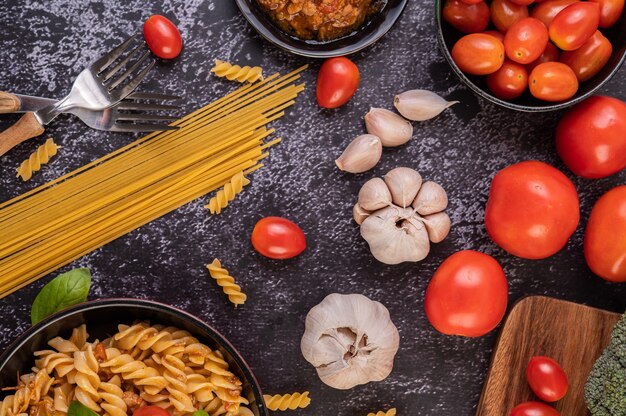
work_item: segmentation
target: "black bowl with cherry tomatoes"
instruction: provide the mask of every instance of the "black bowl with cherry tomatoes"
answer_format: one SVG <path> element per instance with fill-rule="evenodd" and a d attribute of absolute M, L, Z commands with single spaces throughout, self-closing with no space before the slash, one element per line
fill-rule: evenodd
<path fill-rule="evenodd" d="M 17 338 L 14 342 L 0 357 L 0 386 L 14 386 L 16 382 L 16 375 L 30 372 L 34 364 L 34 351 L 49 349 L 47 342 L 57 336 L 70 337 L 72 329 L 86 323 L 90 341 L 96 339 L 103 340 L 116 333 L 118 324 L 131 324 L 136 321 L 149 321 L 153 324 L 172 326 L 189 332 L 203 343 L 213 349 L 221 352 L 231 371 L 242 381 L 242 395 L 250 401 L 248 407 L 255 416 L 269 416 L 258 383 L 249 367 L 234 347 L 216 330 L 196 317 L 174 307 L 156 302 L 137 299 L 105 299 L 87 302 L 66 309 L 46 318 L 30 328 Z M 11 392 L 7 390 L 6 394 L 0 393 L 0 400 Z"/>
<path fill-rule="evenodd" d="M 463 71 L 452 56 L 452 50 L 457 41 L 469 33 L 473 32 L 478 33 L 497 30 L 490 12 L 488 25 L 483 31 L 471 26 L 477 24 L 482 27 L 485 22 L 475 16 L 468 27 L 464 27 L 465 34 L 444 20 L 443 9 L 447 2 L 456 0 L 436 0 L 436 19 L 438 27 L 438 41 L 444 56 L 453 70 L 466 85 L 480 96 L 505 108 L 521 111 L 532 112 L 541 112 L 557 110 L 570 106 L 592 95 L 616 74 L 620 67 L 626 59 L 626 9 L 622 12 L 617 22 L 608 28 L 599 28 L 600 32 L 612 44 L 612 53 L 603 68 L 594 76 L 587 80 L 578 82 L 578 89 L 574 95 L 562 101 L 546 101 L 536 98 L 530 93 L 528 88 L 519 96 L 515 98 L 508 98 L 501 91 L 496 95 L 488 84 L 486 76 L 471 75 Z M 487 6 L 491 5 L 492 1 L 486 0 Z M 531 71 L 527 71 L 529 78 Z M 532 3 L 529 7 L 536 6 Z"/>

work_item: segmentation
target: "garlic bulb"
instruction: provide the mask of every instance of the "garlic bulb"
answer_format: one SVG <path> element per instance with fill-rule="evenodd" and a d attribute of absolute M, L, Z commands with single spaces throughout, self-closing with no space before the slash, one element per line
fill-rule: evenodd
<path fill-rule="evenodd" d="M 413 127 L 411 123 L 397 114 L 385 109 L 377 108 L 371 108 L 369 112 L 365 115 L 365 121 L 367 132 L 380 138 L 383 146 L 388 147 L 392 147 L 399 146 L 409 141 L 413 134 Z"/>
<path fill-rule="evenodd" d="M 422 183 L 421 175 L 414 169 L 399 167 L 387 173 L 384 179 L 374 178 L 365 183 L 359 193 L 359 199 L 353 210 L 353 217 L 360 226 L 361 235 L 368 242 L 370 250 L 376 259 L 387 264 L 396 264 L 407 261 L 417 262 L 423 260 L 430 252 L 430 243 L 438 243 L 444 240 L 449 233 L 451 226 L 450 217 L 444 212 L 448 203 L 446 192 L 440 185 L 430 181 Z"/>
<path fill-rule="evenodd" d="M 337 389 L 348 389 L 374 381 L 382 381 L 392 372 L 394 358 L 399 346 L 399 333 L 390 318 L 389 312 L 385 306 L 359 294 L 331 294 L 309 311 L 305 323 L 305 331 L 301 341 L 301 350 L 304 358 L 316 368 L 319 377 L 325 384 Z"/>
<path fill-rule="evenodd" d="M 374 167 L 379 161 L 382 155 L 382 146 L 381 139 L 371 134 L 365 134 L 357 137 L 350 143 L 339 158 L 335 162 L 340 170 L 352 173 L 362 173 Z"/>
<path fill-rule="evenodd" d="M 459 103 L 459 101 L 453 101 L 449 102 L 438 95 L 432 92 L 425 90 L 411 90 L 395 96 L 394 104 L 398 111 L 407 119 L 415 121 L 425 121 L 433 118 L 437 116 L 446 109 L 455 104 Z"/>

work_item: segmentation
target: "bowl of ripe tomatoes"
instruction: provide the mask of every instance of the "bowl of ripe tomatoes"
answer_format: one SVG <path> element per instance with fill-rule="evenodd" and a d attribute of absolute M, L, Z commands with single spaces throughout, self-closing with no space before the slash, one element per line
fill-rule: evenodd
<path fill-rule="evenodd" d="M 557 110 L 570 106 L 593 94 L 615 75 L 626 58 L 626 14 L 623 0 L 436 0 L 436 18 L 438 26 L 438 40 L 443 53 L 453 70 L 467 86 L 480 96 L 503 107 L 520 111 L 536 112 Z"/>

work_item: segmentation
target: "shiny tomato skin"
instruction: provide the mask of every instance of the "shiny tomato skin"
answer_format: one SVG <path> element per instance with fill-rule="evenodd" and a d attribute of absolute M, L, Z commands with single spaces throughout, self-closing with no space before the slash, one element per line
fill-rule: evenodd
<path fill-rule="evenodd" d="M 460 0 L 463 2 L 467 4 L 476 4 L 484 1 L 482 0 Z"/>
<path fill-rule="evenodd" d="M 554 102 L 563 101 L 569 99 L 575 95 L 578 89 L 579 85 L 576 75 L 570 67 L 560 62 L 547 62 L 538 65 L 533 69 L 529 77 L 529 88 L 532 95 L 537 98 L 545 101 Z"/>
<path fill-rule="evenodd" d="M 577 104 L 566 113 L 560 121 L 556 130 L 556 148 L 559 155 L 568 168 L 576 175 L 591 179 L 602 178 L 612 175 L 626 168 L 626 103 L 618 99 L 605 96 L 593 96 Z"/>
<path fill-rule="evenodd" d="M 447 258 L 436 271 L 427 288 L 424 303 L 427 317 L 435 329 L 446 335 L 456 335 L 468 337 L 478 337 L 486 334 L 493 330 L 500 322 L 505 314 L 508 298 L 508 283 L 502 267 L 494 258 L 486 254 L 470 250 L 464 250 L 456 253 Z"/>
<path fill-rule="evenodd" d="M 170 416 L 169 412 L 157 406 L 143 406 L 145 407 L 140 407 L 135 410 L 132 415 L 133 416 Z"/>
<path fill-rule="evenodd" d="M 497 29 L 502 32 L 506 32 L 510 26 L 512 26 L 516 21 L 529 16 L 528 7 L 517 4 L 509 0 L 493 0 L 490 7 L 491 17 L 492 22 Z"/>
<path fill-rule="evenodd" d="M 503 43 L 504 41 L 504 35 L 502 32 L 495 30 L 489 30 L 482 33 L 488 35 L 493 36 L 501 42 Z"/>
<path fill-rule="evenodd" d="M 569 383 L 565 372 L 559 364 L 551 358 L 543 356 L 534 356 L 530 361 L 527 367 L 526 372 L 527 380 L 531 389 L 538 398 L 546 402 L 554 402 L 563 398 L 566 394 L 569 387 Z"/>
<path fill-rule="evenodd" d="M 557 47 L 552 44 L 553 43 L 548 42 L 544 51 L 539 58 L 529 64 L 526 65 L 526 68 L 529 73 L 537 66 L 542 63 L 549 62 L 559 62 L 559 51 Z"/>
<path fill-rule="evenodd" d="M 556 15 L 566 7 L 570 5 L 579 1 L 580 0 L 549 0 L 537 5 L 530 11 L 530 16 L 541 20 L 548 28 Z"/>
<path fill-rule="evenodd" d="M 296 256 L 303 252 L 306 247 L 306 239 L 304 233 L 296 224 L 289 220 L 279 217 L 266 217 L 257 222 L 252 233 L 251 241 L 256 251 L 266 257 L 274 259 L 288 259 Z"/>
<path fill-rule="evenodd" d="M 565 51 L 578 49 L 596 32 L 599 26 L 600 18 L 600 11 L 598 3 L 586 2 L 578 2 L 568 6 L 558 13 L 549 26 L 549 30 L 550 38 L 556 46 Z"/>
<path fill-rule="evenodd" d="M 455 62 L 463 72 L 475 75 L 486 75 L 497 71 L 502 65 L 504 61 L 504 45 L 499 40 L 492 36 L 480 33 L 466 35 L 459 39 L 452 49 L 451 53 Z"/>
<path fill-rule="evenodd" d="M 599 27 L 604 28 L 610 27 L 616 23 L 619 19 L 624 10 L 625 0 L 589 0 L 600 5 L 600 20 Z"/>
<path fill-rule="evenodd" d="M 543 403 L 539 402 L 526 402 L 519 405 L 512 409 L 510 416 L 560 416 L 559 412 L 555 409 Z"/>
<path fill-rule="evenodd" d="M 545 163 L 537 161 L 525 161 L 510 166 L 497 173 L 493 179 L 485 212 L 485 223 L 488 234 L 495 243 L 510 254 L 527 259 L 540 259 L 549 257 L 561 250 L 576 229 L 580 218 L 580 207 L 577 192 L 572 182 L 559 170 Z"/>
<path fill-rule="evenodd" d="M 497 97 L 504 100 L 511 100 L 516 98 L 523 94 L 528 85 L 528 74 L 526 68 L 522 65 L 513 61 L 507 60 L 499 70 L 487 76 L 487 85 L 491 92 Z"/>
<path fill-rule="evenodd" d="M 520 5 L 527 6 L 535 2 L 535 0 L 510 0 L 514 3 Z"/>
<path fill-rule="evenodd" d="M 560 62 L 564 63 L 570 67 L 576 75 L 579 82 L 583 82 L 589 80 L 602 70 L 611 57 L 613 50 L 612 44 L 600 31 L 596 31 L 594 35 L 590 38 L 579 48 L 573 51 L 564 51 L 560 57 Z"/>
<path fill-rule="evenodd" d="M 594 273 L 609 282 L 626 283 L 626 184 L 614 188 L 607 192 L 597 201 L 592 210 L 584 235 L 584 252 L 587 263 Z"/>
<path fill-rule="evenodd" d="M 322 107 L 330 109 L 340 107 L 349 101 L 355 94 L 360 82 L 360 74 L 357 66 L 352 61 L 345 57 L 334 57 L 326 60 L 322 65 L 318 74 L 316 89 L 316 96 L 318 104 Z"/>
<path fill-rule="evenodd" d="M 484 31 L 489 24 L 490 16 L 489 7 L 483 1 L 473 4 L 469 4 L 459 0 L 446 0 L 443 10 L 443 19 L 460 32 L 467 33 L 475 33 Z"/>
<path fill-rule="evenodd" d="M 183 45 L 181 36 L 176 25 L 164 16 L 158 15 L 151 15 L 146 21 L 143 26 L 143 34 L 147 45 L 154 55 L 163 59 L 172 59 L 177 57 L 182 50 Z"/>
<path fill-rule="evenodd" d="M 547 28 L 540 20 L 530 17 L 519 20 L 513 24 L 506 33 L 504 43 L 507 56 L 514 61 L 523 64 L 528 64 L 539 58 L 544 51 L 548 43 L 549 37 Z"/>

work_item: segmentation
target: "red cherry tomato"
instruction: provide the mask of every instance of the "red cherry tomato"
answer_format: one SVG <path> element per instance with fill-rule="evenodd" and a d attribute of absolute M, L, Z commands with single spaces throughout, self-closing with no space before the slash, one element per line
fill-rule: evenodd
<path fill-rule="evenodd" d="M 504 41 L 504 35 L 503 33 L 496 30 L 489 30 L 482 33 L 488 35 L 493 36 L 501 42 L 503 43 Z"/>
<path fill-rule="evenodd" d="M 485 213 L 485 223 L 488 234 L 497 245 L 513 255 L 528 259 L 541 259 L 551 256 L 563 248 L 579 224 L 579 202 L 576 190 L 571 181 L 561 172 L 548 164 L 537 161 L 526 161 L 509 166 L 497 173 L 492 182 Z"/>
<path fill-rule="evenodd" d="M 493 0 L 490 7 L 491 17 L 493 23 L 498 30 L 505 33 L 511 25 L 512 26 L 516 21 L 529 16 L 528 7 L 517 4 L 509 0 Z"/>
<path fill-rule="evenodd" d="M 443 19 L 459 31 L 465 33 L 472 33 L 481 32 L 485 30 L 489 23 L 489 19 L 490 15 L 489 8 L 483 1 L 473 4 L 468 4 L 459 0 L 446 0 L 443 10 Z"/>
<path fill-rule="evenodd" d="M 542 63 L 549 62 L 559 62 L 559 52 L 558 48 L 551 43 L 548 42 L 544 51 L 539 58 L 529 64 L 526 65 L 527 71 L 530 73 L 537 66 Z"/>
<path fill-rule="evenodd" d="M 170 416 L 170 413 L 163 409 L 157 406 L 146 406 L 138 408 L 133 412 L 133 416 Z"/>
<path fill-rule="evenodd" d="M 532 71 L 529 78 L 529 88 L 532 95 L 539 99 L 552 102 L 567 100 L 575 95 L 578 89 L 579 84 L 576 75 L 570 67 L 560 62 L 548 62 L 537 65 Z"/>
<path fill-rule="evenodd" d="M 600 22 L 599 27 L 604 28 L 610 27 L 618 21 L 624 9 L 625 4 L 625 0 L 589 0 L 592 2 L 599 3 L 600 7 Z"/>
<path fill-rule="evenodd" d="M 605 193 L 596 203 L 593 208 L 585 231 L 584 242 L 584 252 L 587 263 L 593 272 L 607 281 L 622 283 L 626 282 L 626 186 L 619 186 Z"/>
<path fill-rule="evenodd" d="M 511 0 L 512 2 L 516 4 L 521 5 L 527 6 L 535 2 L 535 0 Z"/>
<path fill-rule="evenodd" d="M 306 247 L 306 239 L 304 234 L 300 228 L 294 223 L 286 219 L 278 217 L 266 217 L 257 222 L 252 233 L 251 241 L 256 251 L 269 258 L 276 259 L 287 259 L 292 258 L 300 254 Z"/>
<path fill-rule="evenodd" d="M 543 356 L 536 356 L 531 359 L 526 370 L 526 376 L 531 389 L 539 399 L 548 402 L 554 402 L 560 400 L 566 395 L 569 385 L 566 374 L 560 365 L 555 361 L 550 358 Z"/>
<path fill-rule="evenodd" d="M 455 62 L 463 72 L 474 75 L 486 75 L 497 71 L 502 65 L 504 61 L 504 45 L 499 40 L 492 36 L 480 33 L 476 33 L 467 35 L 458 40 L 454 46 L 451 53 Z"/>
<path fill-rule="evenodd" d="M 316 95 L 318 104 L 322 107 L 330 109 L 340 107 L 349 101 L 354 95 L 359 85 L 360 79 L 360 74 L 356 65 L 346 57 L 335 57 L 327 60 L 322 64 L 317 78 Z"/>
<path fill-rule="evenodd" d="M 531 17 L 541 20 L 548 28 L 556 15 L 566 7 L 570 5 L 579 1 L 580 0 L 548 0 L 538 5 L 531 10 Z"/>
<path fill-rule="evenodd" d="M 180 53 L 182 49 L 182 38 L 176 26 L 170 20 L 163 16 L 159 15 L 152 15 L 145 21 L 143 28 L 143 34 L 147 45 L 152 52 L 158 57 L 164 59 L 172 59 L 177 57 Z"/>
<path fill-rule="evenodd" d="M 614 174 L 626 168 L 626 103 L 615 98 L 603 96 L 593 96 L 576 105 L 566 113 L 559 123 L 556 132 L 556 146 L 558 154 L 571 171 L 577 175 L 587 178 L 603 178 Z"/>
<path fill-rule="evenodd" d="M 572 69 L 581 83 L 590 79 L 602 70 L 612 55 L 613 48 L 611 43 L 600 31 L 596 31 L 594 35 L 589 39 L 579 48 L 573 51 L 564 51 L 560 58 L 560 62 L 564 63 Z"/>
<path fill-rule="evenodd" d="M 506 311 L 508 296 L 508 284 L 503 270 L 497 261 L 489 255 L 469 250 L 464 250 L 456 253 L 446 259 L 438 268 L 428 286 L 425 297 L 425 310 L 428 318 L 433 327 L 444 334 L 474 337 L 485 335 L 496 327 L 502 319 Z"/>
<path fill-rule="evenodd" d="M 519 20 L 513 24 L 506 33 L 504 43 L 506 53 L 510 60 L 523 64 L 528 64 L 539 58 L 546 48 L 549 38 L 547 27 L 540 20 L 530 17 Z"/>
<path fill-rule="evenodd" d="M 495 96 L 504 100 L 511 100 L 516 98 L 523 94 L 528 85 L 528 73 L 524 66 L 515 62 L 507 60 L 499 70 L 487 76 L 487 83 L 488 87 Z"/>
<path fill-rule="evenodd" d="M 467 4 L 475 4 L 483 2 L 483 0 L 460 0 L 463 2 Z"/>
<path fill-rule="evenodd" d="M 555 409 L 543 403 L 539 402 L 525 402 L 515 407 L 511 412 L 510 416 L 560 416 L 559 412 Z"/>
<path fill-rule="evenodd" d="M 563 50 L 574 50 L 580 47 L 595 33 L 598 28 L 600 20 L 600 12 L 598 3 L 584 2 L 577 2 L 566 7 L 558 13 L 549 26 L 549 30 L 550 38 L 555 45 Z"/>

